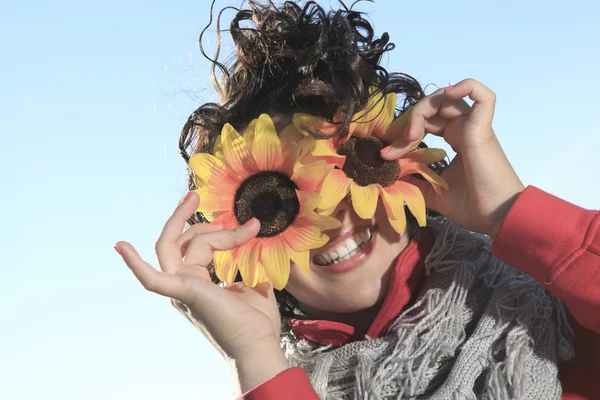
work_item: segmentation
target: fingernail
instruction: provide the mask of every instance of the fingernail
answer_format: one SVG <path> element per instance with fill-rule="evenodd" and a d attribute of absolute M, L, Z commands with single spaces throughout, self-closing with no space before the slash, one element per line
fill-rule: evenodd
<path fill-rule="evenodd" d="M 185 197 L 184 196 L 184 201 L 188 200 L 190 196 L 191 196 L 193 192 L 191 190 L 190 193 L 189 191 Z"/>
<path fill-rule="evenodd" d="M 218 227 L 223 226 L 223 222 L 219 221 L 215 221 L 217 220 L 210 222 L 210 225 L 216 227 Z"/>
<path fill-rule="evenodd" d="M 448 86 L 443 90 L 447 92 L 453 89 L 454 87 L 454 85 L 449 85 L 451 86 Z"/>
<path fill-rule="evenodd" d="M 114 248 L 117 253 L 122 256 L 122 252 L 119 246 L 117 245 L 115 245 Z"/>
<path fill-rule="evenodd" d="M 388 152 L 391 148 L 391 146 L 391 145 L 384 148 L 380 151 L 380 154 L 384 154 Z"/>
<path fill-rule="evenodd" d="M 248 226 L 252 225 L 255 221 L 258 221 L 257 218 L 253 218 L 249 220 L 242 226 Z"/>

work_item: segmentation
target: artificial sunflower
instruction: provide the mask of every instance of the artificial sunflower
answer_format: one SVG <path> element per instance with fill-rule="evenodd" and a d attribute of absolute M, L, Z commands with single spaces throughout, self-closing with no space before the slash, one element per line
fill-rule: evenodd
<path fill-rule="evenodd" d="M 406 230 L 405 204 L 421 226 L 426 226 L 426 209 L 424 197 L 419 189 L 405 180 L 409 175 L 418 174 L 431 183 L 437 193 L 448 188 L 447 182 L 432 170 L 428 166 L 444 159 L 446 155 L 445 150 L 429 148 L 413 150 L 398 160 L 388 161 L 381 158 L 380 151 L 402 135 L 408 122 L 408 111 L 394 120 L 397 96 L 394 92 L 384 97 L 380 94 L 371 95 L 364 114 L 354 116 L 353 121 L 339 136 L 326 140 L 311 140 L 322 143 L 313 146 L 312 154 L 315 159 L 321 158 L 335 161 L 338 168 L 331 170 L 324 180 L 320 192 L 322 201 L 319 207 L 322 214 L 329 215 L 346 196 L 350 193 L 354 210 L 362 219 L 371 219 L 375 213 L 379 197 L 383 201 L 390 223 L 399 234 Z M 334 132 L 339 129 L 339 124 L 332 124 L 321 118 L 305 114 L 295 114 L 292 122 L 302 136 L 315 136 L 316 132 Z"/>
<path fill-rule="evenodd" d="M 239 270 L 245 285 L 253 287 L 260 283 L 269 282 L 275 289 L 282 289 L 289 279 L 290 260 L 298 265 L 309 275 L 309 251 L 323 246 L 329 239 L 322 231 L 339 227 L 341 223 L 334 218 L 316 213 L 320 200 L 318 190 L 325 177 L 335 166 L 323 160 L 304 161 L 302 156 L 306 153 L 303 142 L 280 140 L 270 116 L 263 114 L 249 125 L 243 137 L 229 124 L 225 125 L 213 149 L 213 155 L 201 153 L 192 156 L 189 163 L 194 173 L 200 199 L 198 210 L 210 221 L 221 221 L 226 229 L 233 229 L 256 217 L 260 221 L 261 227 L 257 237 L 237 248 L 229 251 L 218 251 L 214 253 L 215 271 L 219 279 L 229 284 L 233 283 Z"/>

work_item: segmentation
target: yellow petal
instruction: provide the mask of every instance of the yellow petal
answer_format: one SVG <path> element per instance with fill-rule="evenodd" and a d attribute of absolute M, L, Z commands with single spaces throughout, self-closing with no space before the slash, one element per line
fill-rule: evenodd
<path fill-rule="evenodd" d="M 301 191 L 297 190 L 296 193 L 300 204 L 299 215 L 303 215 L 310 212 L 314 210 L 318 207 L 321 202 L 321 196 L 317 193 L 306 191 Z"/>
<path fill-rule="evenodd" d="M 334 206 L 327 208 L 324 209 L 318 208 L 318 210 L 317 210 L 320 215 L 324 215 L 327 216 L 331 215 L 337 207 L 339 205 L 334 205 Z"/>
<path fill-rule="evenodd" d="M 224 212 L 233 209 L 233 196 L 221 196 L 217 195 L 209 188 L 201 188 L 194 191 L 199 194 L 200 200 L 199 205 L 197 211 L 204 213 L 213 213 Z"/>
<path fill-rule="evenodd" d="M 318 158 L 321 157 L 325 159 L 330 163 L 342 168 L 345 162 L 346 157 L 338 154 L 334 148 L 333 142 L 330 138 L 329 140 L 314 140 L 311 152 L 312 155 Z"/>
<path fill-rule="evenodd" d="M 405 111 L 389 125 L 384 135 L 381 139 L 387 143 L 392 143 L 402 136 L 404 135 L 406 127 L 408 126 L 410 115 L 411 110 L 412 112 L 412 107 Z"/>
<path fill-rule="evenodd" d="M 225 159 L 222 148 L 221 141 L 221 136 L 218 136 L 213 147 L 213 155 L 219 159 L 223 161 Z"/>
<path fill-rule="evenodd" d="M 300 267 L 307 277 L 310 277 L 310 252 L 308 251 L 301 252 L 297 252 L 286 243 L 285 246 L 287 254 L 291 261 Z"/>
<path fill-rule="evenodd" d="M 397 219 L 405 215 L 404 206 L 405 202 L 404 197 L 401 191 L 389 192 L 386 189 L 379 186 L 379 191 L 382 197 L 383 203 L 389 218 L 392 219 Z"/>
<path fill-rule="evenodd" d="M 318 214 L 314 212 L 310 212 L 298 217 L 299 220 L 305 221 L 310 224 L 318 228 L 323 231 L 335 229 L 339 228 L 341 226 L 341 222 L 337 218 L 331 217 L 327 215 Z"/>
<path fill-rule="evenodd" d="M 324 118 L 302 113 L 295 113 L 292 119 L 294 125 L 302 135 L 309 136 L 320 137 L 333 135 L 339 131 L 342 125 L 338 123 L 331 123 Z"/>
<path fill-rule="evenodd" d="M 383 102 L 380 102 L 376 108 L 379 108 L 379 113 L 375 119 L 371 122 L 371 126 L 370 128 L 371 134 L 382 139 L 386 133 L 388 128 L 394 119 L 397 100 L 397 96 L 396 93 L 389 93 Z"/>
<path fill-rule="evenodd" d="M 324 179 L 320 192 L 322 201 L 318 208 L 323 209 L 328 209 L 332 207 L 336 207 L 339 203 L 348 193 L 351 182 L 352 184 L 352 179 L 348 178 L 342 170 L 338 169 L 334 169 Z"/>
<path fill-rule="evenodd" d="M 251 158 L 249 146 L 245 139 L 229 124 L 225 124 L 221 136 L 222 147 L 226 162 L 243 180 L 252 172 L 256 169 Z"/>
<path fill-rule="evenodd" d="M 281 166 L 282 160 L 282 148 L 281 143 L 276 131 L 274 124 L 269 116 L 263 113 L 258 119 L 255 129 L 256 131 L 252 145 L 252 154 L 258 170 L 263 171 L 276 170 Z"/>
<path fill-rule="evenodd" d="M 388 188 L 388 190 L 400 191 L 404 195 L 404 199 L 409 209 L 416 219 L 420 226 L 426 226 L 426 206 L 424 197 L 420 190 L 415 186 L 406 182 L 398 181 Z"/>
<path fill-rule="evenodd" d="M 401 178 L 408 175 L 415 174 L 419 174 L 423 176 L 427 181 L 431 183 L 435 190 L 437 194 L 441 194 L 443 189 L 448 190 L 449 187 L 447 181 L 424 164 L 418 163 L 413 163 L 401 166 L 400 177 Z"/>
<path fill-rule="evenodd" d="M 253 119 L 249 124 L 244 131 L 243 136 L 248 144 L 253 143 L 256 134 L 257 126 L 258 119 Z"/>
<path fill-rule="evenodd" d="M 422 163 L 426 165 L 430 165 L 443 160 L 447 157 L 447 153 L 443 149 L 433 148 L 426 148 L 412 151 L 408 153 L 400 159 L 401 164 L 408 164 L 412 162 L 418 162 Z"/>
<path fill-rule="evenodd" d="M 192 170 L 197 178 L 206 184 L 209 180 L 212 173 L 223 170 L 225 168 L 223 163 L 216 157 L 206 153 L 197 153 L 192 156 L 189 161 L 189 165 Z"/>
<path fill-rule="evenodd" d="M 283 145 L 288 144 L 295 143 L 300 141 L 306 137 L 296 128 L 296 126 L 292 123 L 287 126 L 280 132 L 279 137 Z"/>
<path fill-rule="evenodd" d="M 238 269 L 235 267 L 232 256 L 230 251 L 215 251 L 213 256 L 215 267 L 215 272 L 217 276 L 221 281 L 225 282 L 229 285 L 233 284 L 237 275 Z"/>
<path fill-rule="evenodd" d="M 350 186 L 350 190 L 352 198 L 352 205 L 358 216 L 364 219 L 371 219 L 374 215 L 377 207 L 378 199 L 378 191 L 376 185 L 360 186 L 353 182 Z"/>
<path fill-rule="evenodd" d="M 397 233 L 401 234 L 405 232 L 407 224 L 406 217 L 405 213 L 403 208 L 402 212 L 402 216 L 396 219 L 393 219 L 389 218 L 389 221 L 391 225 Z"/>
<path fill-rule="evenodd" d="M 296 251 L 301 252 L 319 248 L 326 244 L 329 240 L 329 236 L 323 235 L 321 230 L 316 227 L 300 221 L 295 221 L 292 225 L 287 228 L 281 235 L 285 238 L 286 242 Z"/>
<path fill-rule="evenodd" d="M 262 263 L 265 269 L 266 274 L 274 288 L 281 291 L 285 286 L 289 278 L 290 268 L 290 259 L 286 251 L 281 237 L 278 236 L 264 240 L 262 252 L 261 253 Z"/>

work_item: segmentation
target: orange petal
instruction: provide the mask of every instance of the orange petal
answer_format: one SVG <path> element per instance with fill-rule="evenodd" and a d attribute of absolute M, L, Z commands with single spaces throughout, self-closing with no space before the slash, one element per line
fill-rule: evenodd
<path fill-rule="evenodd" d="M 384 135 L 381 139 L 387 143 L 392 143 L 404 135 L 405 130 L 408 125 L 410 114 L 412 107 L 405 111 L 389 125 Z"/>
<path fill-rule="evenodd" d="M 297 186 L 299 190 L 306 191 L 317 191 L 321 186 L 325 178 L 334 167 L 333 165 L 329 165 L 322 160 L 321 160 L 307 164 L 297 163 L 291 179 Z"/>
<path fill-rule="evenodd" d="M 282 233 L 287 242 L 295 251 L 300 252 L 306 251 L 322 247 L 324 245 L 328 242 L 329 238 L 327 236 L 323 235 L 320 229 L 307 223 L 297 220 Z"/>
<path fill-rule="evenodd" d="M 420 190 L 415 186 L 406 182 L 398 181 L 391 186 L 387 188 L 388 192 L 394 192 L 399 191 L 404 195 L 404 199 L 409 209 L 417 220 L 420 226 L 426 226 L 426 209 L 425 200 Z"/>
<path fill-rule="evenodd" d="M 263 248 L 261 254 L 262 263 L 265 269 L 265 272 L 274 289 L 282 290 L 285 286 L 289 278 L 290 268 L 290 259 L 286 251 L 284 242 L 282 237 L 280 235 L 272 238 L 263 239 Z"/>
<path fill-rule="evenodd" d="M 320 137 L 321 136 L 330 136 L 339 131 L 342 126 L 340 123 L 331 123 L 324 118 L 302 113 L 295 113 L 292 119 L 294 125 L 300 133 L 306 136 Z M 342 120 L 338 122 L 344 122 Z"/>
<path fill-rule="evenodd" d="M 285 246 L 286 252 L 291 261 L 300 267 L 307 277 L 310 277 L 310 252 L 308 251 L 301 252 L 297 252 L 286 243 Z"/>
<path fill-rule="evenodd" d="M 248 144 L 244 138 L 228 123 L 223 128 L 221 135 L 221 142 L 226 162 L 237 174 L 243 180 L 252 172 L 256 170 L 253 160 L 250 154 L 250 149 Z"/>
<path fill-rule="evenodd" d="M 435 190 L 437 194 L 441 194 L 443 189 L 448 190 L 449 187 L 447 181 L 424 164 L 416 162 L 414 163 L 408 164 L 401 167 L 400 178 L 408 175 L 415 174 L 419 174 L 423 176 L 427 181 L 431 183 Z"/>
<path fill-rule="evenodd" d="M 215 272 L 217 276 L 221 281 L 225 282 L 229 285 L 233 284 L 237 274 L 238 268 L 234 264 L 231 252 L 229 251 L 215 251 L 213 256 L 215 267 Z"/>
<path fill-rule="evenodd" d="M 252 144 L 252 154 L 258 170 L 263 171 L 275 170 L 279 169 L 283 161 L 282 156 L 282 148 L 281 143 L 276 131 L 274 124 L 271 119 L 267 114 L 262 114 L 258 119 L 255 129 L 256 129 Z"/>
<path fill-rule="evenodd" d="M 378 188 L 385 208 L 388 216 L 391 219 L 398 219 L 401 217 L 405 216 L 404 205 L 405 204 L 404 197 L 400 190 L 388 192 L 384 187 L 379 186 Z"/>
<path fill-rule="evenodd" d="M 339 203 L 348 193 L 350 185 L 353 181 L 349 178 L 346 175 L 341 169 L 333 169 L 324 179 L 320 192 L 322 201 L 319 207 L 321 209 L 328 209 L 332 207 L 336 207 Z"/>
<path fill-rule="evenodd" d="M 374 216 L 377 206 L 379 196 L 377 186 L 373 184 L 366 186 L 360 186 L 353 182 L 350 186 L 350 190 L 352 198 L 352 204 L 354 209 L 360 218 L 365 219 L 370 219 Z"/>
<path fill-rule="evenodd" d="M 447 153 L 443 149 L 433 148 L 426 148 L 412 151 L 408 153 L 400 159 L 400 165 L 408 164 L 412 162 L 418 162 L 422 163 L 426 165 L 430 165 L 443 160 L 447 157 Z"/>
<path fill-rule="evenodd" d="M 232 210 L 224 212 L 218 213 L 203 213 L 205 217 L 210 222 L 221 222 L 226 230 L 232 230 L 240 226 L 240 225 Z"/>

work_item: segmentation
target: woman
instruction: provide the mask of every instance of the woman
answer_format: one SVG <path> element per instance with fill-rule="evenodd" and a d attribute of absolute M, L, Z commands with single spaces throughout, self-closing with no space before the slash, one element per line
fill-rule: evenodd
<path fill-rule="evenodd" d="M 213 253 L 238 248 L 261 234 L 265 220 L 247 218 L 237 229 L 228 230 L 220 223 L 203 224 L 203 215 L 196 213 L 200 202 L 197 179 L 190 177 L 190 192 L 167 222 L 155 246 L 162 273 L 145 264 L 131 245 L 120 241 L 115 248 L 146 289 L 174 299 L 174 303 L 234 366 L 244 399 L 389 398 L 600 399 L 598 358 L 600 354 L 600 213 L 581 209 L 532 187 L 525 188 L 505 156 L 492 127 L 496 96 L 481 83 L 468 79 L 425 97 L 417 81 L 403 74 L 389 74 L 379 65 L 382 55 L 393 48 L 386 34 L 375 40 L 371 25 L 357 12 L 345 8 L 328 14 L 313 1 L 302 7 L 290 2 L 280 7 L 250 1 L 251 9 L 239 11 L 230 25 L 237 55 L 230 69 L 213 60 L 223 73 L 216 86 L 222 105 L 205 104 L 193 113 L 183 130 L 180 145 L 186 162 L 193 154 L 212 153 L 216 141 L 227 122 L 243 134 L 251 121 L 268 112 L 280 133 L 298 112 L 338 121 L 335 132 L 312 132 L 324 139 L 339 136 L 359 112 L 368 113 L 373 86 L 382 94 L 395 93 L 403 97 L 398 112 L 409 121 L 405 130 L 380 151 L 380 163 L 402 159 L 421 142 L 425 132 L 443 137 L 457 154 L 450 164 L 436 163 L 449 189 L 438 193 L 431 184 L 414 176 L 404 179 L 422 192 L 430 213 L 427 228 L 419 228 L 415 219 L 409 221 L 407 230 L 396 229 L 384 201 L 380 201 L 371 218 L 360 218 L 355 196 L 347 196 L 329 211 L 341 224 L 326 232 L 330 239 L 324 247 L 310 251 L 310 279 L 293 263 L 285 290 L 275 291 L 262 285 L 251 288 L 239 282 L 232 285 L 215 285 Z M 474 102 L 472 108 L 462 99 L 466 96 Z M 188 220 L 194 224 L 182 233 Z"/>

